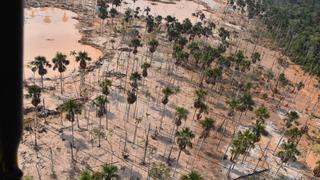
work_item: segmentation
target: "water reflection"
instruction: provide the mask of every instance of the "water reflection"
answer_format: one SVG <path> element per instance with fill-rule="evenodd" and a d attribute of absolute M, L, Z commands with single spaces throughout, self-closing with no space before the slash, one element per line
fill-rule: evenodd
<path fill-rule="evenodd" d="M 43 20 L 44 22 L 49 24 L 50 22 L 51 24 L 51 20 L 49 16 L 45 16 Z"/>
<path fill-rule="evenodd" d="M 68 17 L 65 11 L 64 14 L 62 18 L 63 23 L 64 22 L 67 22 L 69 18 Z"/>

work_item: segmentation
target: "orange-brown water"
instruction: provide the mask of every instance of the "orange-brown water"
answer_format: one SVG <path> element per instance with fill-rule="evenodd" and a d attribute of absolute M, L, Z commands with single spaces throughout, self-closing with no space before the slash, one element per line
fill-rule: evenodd
<path fill-rule="evenodd" d="M 45 56 L 49 62 L 52 62 L 52 59 L 58 50 L 59 51 L 65 53 L 70 61 L 66 74 L 71 72 L 75 69 L 77 69 L 78 65 L 72 56 L 70 56 L 70 51 L 74 50 L 77 51 L 84 50 L 88 52 L 90 57 L 95 61 L 102 53 L 98 50 L 90 46 L 79 43 L 78 40 L 80 40 L 81 36 L 80 32 L 76 29 L 76 25 L 78 21 L 71 18 L 77 16 L 76 14 L 70 11 L 49 7 L 51 8 L 35 8 L 25 9 L 24 16 L 25 14 L 24 31 L 24 72 L 25 78 L 32 77 L 32 73 L 31 69 L 27 67 L 29 62 L 33 60 L 35 56 Z M 59 72 L 55 72 L 50 68 L 46 77 L 50 77 L 57 76 Z"/>

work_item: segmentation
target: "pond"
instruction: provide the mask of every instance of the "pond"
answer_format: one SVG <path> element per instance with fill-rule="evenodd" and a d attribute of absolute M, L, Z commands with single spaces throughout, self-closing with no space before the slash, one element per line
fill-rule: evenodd
<path fill-rule="evenodd" d="M 76 27 L 78 21 L 72 18 L 77 16 L 76 13 L 66 10 L 55 8 L 35 8 L 25 9 L 24 14 L 25 18 L 24 25 L 24 74 L 25 78 L 32 77 L 32 72 L 28 65 L 36 56 L 45 56 L 47 60 L 51 63 L 52 59 L 55 55 L 57 51 L 62 52 L 67 55 L 68 59 L 70 62 L 67 69 L 66 74 L 71 72 L 78 68 L 78 63 L 75 62 L 74 58 L 70 55 L 70 51 L 74 50 L 77 51 L 84 51 L 88 52 L 90 57 L 95 60 L 103 54 L 97 49 L 87 45 L 83 45 L 77 41 L 81 39 L 81 35 Z M 58 73 L 49 68 L 47 77 L 59 76 Z"/>

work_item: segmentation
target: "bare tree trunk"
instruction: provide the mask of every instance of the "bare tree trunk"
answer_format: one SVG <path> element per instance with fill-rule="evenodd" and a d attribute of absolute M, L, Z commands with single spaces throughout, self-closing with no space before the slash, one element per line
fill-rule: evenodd
<path fill-rule="evenodd" d="M 145 160 L 147 152 L 148 144 L 149 142 L 148 141 L 150 129 L 150 122 L 148 128 L 148 129 L 146 137 L 144 149 L 144 153 L 142 161 L 142 164 L 145 164 Z"/>
<path fill-rule="evenodd" d="M 274 149 L 273 154 L 274 155 L 280 144 L 284 136 L 284 133 L 283 133 L 280 139 L 277 144 L 276 148 Z"/>
<path fill-rule="evenodd" d="M 178 164 L 182 150 L 183 149 L 180 149 L 178 155 L 176 165 L 174 170 L 173 175 L 172 177 L 176 176 L 175 175 Z"/>
<path fill-rule="evenodd" d="M 160 131 L 162 128 L 162 126 L 165 113 L 166 107 L 165 103 L 163 106 L 162 116 L 160 122 Z"/>

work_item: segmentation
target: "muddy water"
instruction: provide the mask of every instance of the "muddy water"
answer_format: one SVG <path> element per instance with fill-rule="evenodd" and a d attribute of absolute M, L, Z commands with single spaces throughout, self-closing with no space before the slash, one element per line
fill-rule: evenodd
<path fill-rule="evenodd" d="M 31 8 L 29 9 L 25 9 L 24 16 L 25 14 L 24 31 L 24 74 L 25 78 L 32 77 L 32 71 L 27 67 L 29 62 L 33 60 L 35 56 L 45 56 L 50 63 L 57 51 L 65 53 L 70 61 L 66 74 L 71 72 L 75 69 L 77 69 L 78 65 L 72 56 L 70 56 L 70 51 L 74 50 L 78 51 L 83 50 L 87 51 L 94 61 L 101 55 L 100 51 L 90 46 L 84 45 L 77 42 L 80 40 L 81 36 L 76 27 L 77 23 L 77 20 L 71 18 L 77 16 L 76 14 L 70 11 L 54 8 Z M 58 75 L 58 72 L 55 72 L 51 69 L 49 69 L 47 77 L 53 77 Z"/>

